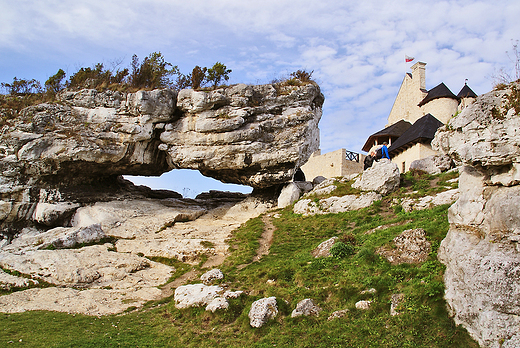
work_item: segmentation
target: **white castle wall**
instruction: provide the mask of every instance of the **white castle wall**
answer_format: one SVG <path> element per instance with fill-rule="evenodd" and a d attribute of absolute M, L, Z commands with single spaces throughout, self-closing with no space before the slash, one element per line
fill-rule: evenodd
<path fill-rule="evenodd" d="M 403 152 L 396 156 L 391 158 L 392 162 L 398 165 L 398 167 L 401 173 L 405 173 L 409 170 L 411 162 L 415 160 L 424 158 L 438 153 L 432 149 L 431 145 L 427 144 L 417 143 Z"/>
<path fill-rule="evenodd" d="M 365 156 L 361 155 L 359 162 L 350 161 L 346 159 L 346 149 L 340 149 L 338 150 L 321 155 L 320 150 L 313 153 L 309 159 L 301 168 L 305 175 L 307 181 L 312 181 L 315 177 L 320 176 L 330 178 L 349 175 L 349 174 L 360 173 L 363 171 L 363 162 Z"/>
<path fill-rule="evenodd" d="M 438 98 L 431 101 L 421 107 L 424 116 L 429 113 L 432 115 L 444 124 L 445 124 L 449 121 L 451 117 L 457 113 L 459 104 L 457 100 L 449 98 Z"/>
<path fill-rule="evenodd" d="M 425 86 L 425 67 L 426 63 L 418 62 L 412 66 L 412 77 L 408 74 L 406 74 L 388 118 L 388 126 L 402 120 L 406 120 L 413 124 L 418 119 L 424 115 L 422 109 L 417 105 L 426 97 L 427 93 Z"/>

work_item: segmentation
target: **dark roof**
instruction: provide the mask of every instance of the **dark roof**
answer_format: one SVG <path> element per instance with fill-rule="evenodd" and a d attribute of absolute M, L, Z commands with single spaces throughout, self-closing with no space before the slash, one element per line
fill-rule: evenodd
<path fill-rule="evenodd" d="M 434 137 L 436 130 L 444 124 L 430 114 L 427 114 L 419 119 L 400 136 L 389 148 L 389 152 L 396 152 L 423 140 L 429 140 L 431 141 Z"/>
<path fill-rule="evenodd" d="M 467 97 L 476 98 L 477 96 L 477 95 L 466 83 L 464 86 L 459 93 L 458 92 L 457 98 L 469 98 Z"/>
<path fill-rule="evenodd" d="M 421 106 L 427 103 L 432 100 L 439 98 L 448 98 L 457 99 L 457 96 L 454 95 L 444 83 L 439 84 L 439 85 L 428 91 L 428 93 L 424 99 L 417 106 Z"/>
<path fill-rule="evenodd" d="M 372 142 L 376 139 L 382 137 L 388 138 L 389 137 L 400 137 L 408 129 L 412 126 L 410 122 L 403 120 L 401 120 L 387 127 L 382 130 L 371 135 L 367 140 L 365 144 L 361 150 L 368 152 L 372 146 Z"/>

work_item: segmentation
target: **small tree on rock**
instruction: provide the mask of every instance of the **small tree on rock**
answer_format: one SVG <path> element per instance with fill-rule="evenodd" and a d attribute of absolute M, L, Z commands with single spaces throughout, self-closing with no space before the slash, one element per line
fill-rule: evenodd
<path fill-rule="evenodd" d="M 213 67 L 209 68 L 207 72 L 207 78 L 208 82 L 212 82 L 213 83 L 213 87 L 217 87 L 220 83 L 223 80 L 228 81 L 229 79 L 229 75 L 232 71 L 231 69 L 227 69 L 227 67 L 223 64 L 219 62 L 216 62 Z"/>
<path fill-rule="evenodd" d="M 196 65 L 192 72 L 191 77 L 191 85 L 192 89 L 198 89 L 206 83 L 206 75 L 207 69 L 206 67 L 202 68 Z"/>
<path fill-rule="evenodd" d="M 66 75 L 66 73 L 61 69 L 59 69 L 57 73 L 49 78 L 45 83 L 46 88 L 48 92 L 53 93 L 57 93 L 64 88 L 62 82 Z"/>

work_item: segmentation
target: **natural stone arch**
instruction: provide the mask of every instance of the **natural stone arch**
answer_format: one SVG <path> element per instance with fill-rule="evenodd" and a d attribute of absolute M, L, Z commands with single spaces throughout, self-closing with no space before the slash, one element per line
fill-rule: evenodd
<path fill-rule="evenodd" d="M 0 178 L 0 221 L 3 230 L 30 220 L 37 203 L 57 203 L 67 201 L 86 203 L 95 198 L 88 194 L 96 190 L 109 196 L 111 190 L 121 188 L 121 175 L 160 175 L 175 168 L 196 169 L 205 175 L 227 183 L 237 183 L 260 189 L 271 187 L 291 180 L 295 168 L 301 166 L 319 146 L 319 123 L 323 98 L 318 86 L 312 83 L 295 86 L 283 84 L 253 86 L 241 84 L 209 91 L 183 90 L 179 92 L 168 90 L 141 91 L 127 94 L 119 92 L 88 90 L 61 93 L 59 104 L 42 104 L 23 109 L 18 118 L 7 121 L 2 130 L 0 151 L 0 165 L 3 174 Z"/>

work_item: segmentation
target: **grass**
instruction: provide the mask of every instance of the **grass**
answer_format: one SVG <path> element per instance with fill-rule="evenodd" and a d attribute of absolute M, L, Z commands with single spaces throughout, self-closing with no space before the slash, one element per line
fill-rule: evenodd
<path fill-rule="evenodd" d="M 122 315 L 105 316 L 100 318 L 49 312 L 30 312 L 18 314 L 0 314 L 0 347 L 11 341 L 29 347 L 214 347 L 452 347 L 479 347 L 463 328 L 456 326 L 448 315 L 443 297 L 444 287 L 442 281 L 444 267 L 437 259 L 437 250 L 448 229 L 447 213 L 448 205 L 410 213 L 394 212 L 386 198 L 372 206 L 358 211 L 305 217 L 294 214 L 290 208 L 278 211 L 279 217 L 272 220 L 276 227 L 270 252 L 259 261 L 252 263 L 264 225 L 260 217 L 250 220 L 235 231 L 229 241 L 231 254 L 220 267 L 226 278 L 222 281 L 232 290 L 243 290 L 247 294 L 230 301 L 230 309 L 216 313 L 206 312 L 204 308 L 176 309 L 171 298 Z M 423 228 L 433 248 L 427 261 L 421 265 L 392 265 L 374 252 L 378 248 L 391 243 L 392 239 L 406 229 Z M 277 318 L 255 330 L 249 324 L 248 313 L 253 300 L 276 295 L 279 312 Z M 311 252 L 317 245 L 336 235 L 348 248 L 334 257 L 313 259 Z M 299 301 L 306 298 L 312 298 L 323 310 L 319 317 L 305 317 L 291 318 L 291 312 Z M 404 189 L 410 191 L 416 182 L 426 179 L 431 185 L 426 190 L 435 189 L 438 183 L 449 178 L 419 176 L 414 183 L 404 181 Z M 390 316 L 390 297 L 397 293 L 405 295 L 398 316 Z M 373 300 L 370 310 L 356 310 L 355 303 L 360 300 Z M 329 321 L 327 317 L 336 310 L 349 309 L 345 317 Z M 382 225 L 392 226 L 371 233 L 365 232 Z M 361 293 L 370 288 L 376 289 L 376 293 Z"/>

